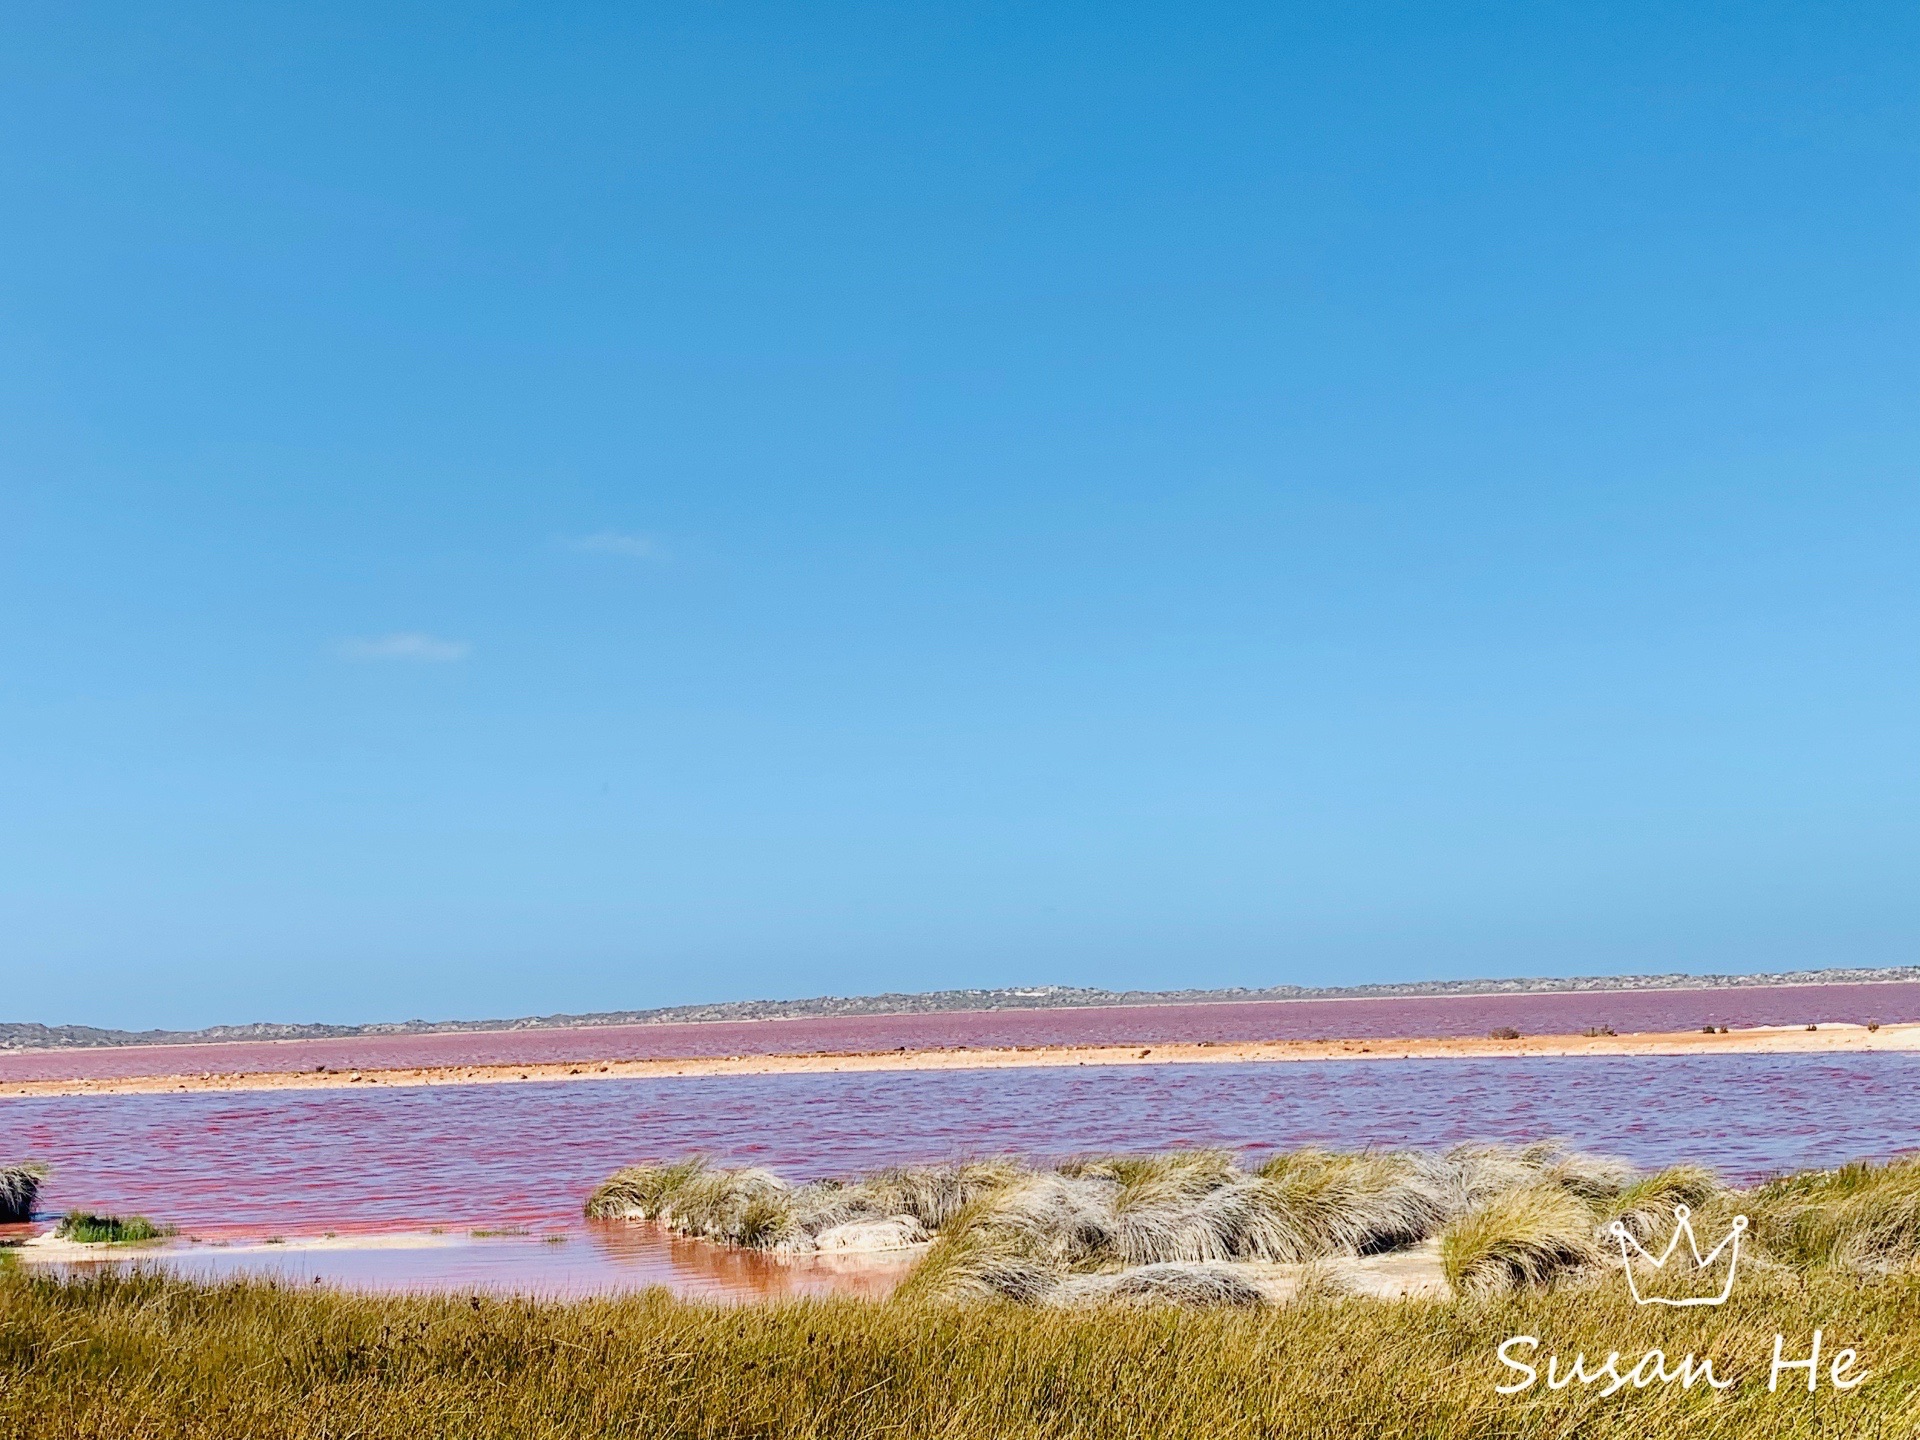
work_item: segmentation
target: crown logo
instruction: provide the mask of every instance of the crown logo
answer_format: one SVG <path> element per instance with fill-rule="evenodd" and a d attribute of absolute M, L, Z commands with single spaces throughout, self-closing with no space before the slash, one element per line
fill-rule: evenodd
<path fill-rule="evenodd" d="M 1664 1250 L 1657 1256 L 1647 1250 L 1622 1222 L 1616 1220 L 1607 1228 L 1618 1244 L 1630 1291 L 1638 1305 L 1656 1304 L 1679 1307 L 1722 1305 L 1730 1295 L 1739 1260 L 1741 1238 L 1750 1223 L 1745 1215 L 1736 1215 L 1729 1232 L 1712 1250 L 1703 1255 L 1690 1222 L 1690 1209 L 1684 1203 L 1675 1207 L 1676 1223 L 1674 1231 Z M 1654 1270 L 1663 1270 L 1678 1251 L 1684 1237 L 1695 1271 L 1707 1270 L 1727 1251 L 1727 1266 L 1725 1279 L 1718 1293 L 1676 1297 L 1642 1294 L 1635 1273 L 1635 1254 Z"/>

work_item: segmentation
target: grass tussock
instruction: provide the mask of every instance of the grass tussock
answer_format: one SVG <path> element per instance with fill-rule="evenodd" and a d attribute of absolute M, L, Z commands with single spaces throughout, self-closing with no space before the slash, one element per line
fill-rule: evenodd
<path fill-rule="evenodd" d="M 1641 1178 L 1623 1188 L 1601 1206 L 1601 1219 L 1609 1225 L 1616 1221 L 1624 1225 L 1630 1235 L 1643 1245 L 1651 1244 L 1657 1232 L 1672 1226 L 1680 1205 L 1697 1211 L 1724 1192 L 1713 1172 L 1698 1166 L 1677 1166 Z"/>
<path fill-rule="evenodd" d="M 1806 1173 L 1782 1178 L 1736 1197 L 1740 1210 L 1751 1218 L 1756 1245 L 1772 1260 L 1797 1268 L 1829 1268 L 1861 1273 L 1879 1273 L 1911 1268 L 1920 1263 L 1920 1158 L 1919 1154 L 1883 1166 L 1857 1162 L 1833 1171 Z"/>
<path fill-rule="evenodd" d="M 81 1243 L 140 1243 L 164 1238 L 173 1232 L 168 1228 L 157 1225 L 145 1216 L 121 1217 L 73 1210 L 63 1217 L 54 1231 L 57 1237 Z"/>
<path fill-rule="evenodd" d="M 734 1308 L 677 1302 L 660 1293 L 563 1304 L 440 1296 L 367 1297 L 259 1284 L 204 1288 L 147 1274 L 61 1281 L 0 1273 L 0 1434 L 41 1437 L 300 1440 L 323 1435 L 378 1440 L 648 1436 L 669 1440 L 869 1440 L 910 1435 L 959 1440 L 1339 1439 L 1383 1435 L 1469 1440 L 1579 1435 L 1585 1440 L 1684 1435 L 1694 1440 L 1849 1440 L 1910 1435 L 1920 1383 L 1920 1275 L 1747 1285 L 1709 1317 L 1635 1306 L 1620 1288 L 1524 1294 L 1477 1303 L 1322 1300 L 1278 1310 L 1240 1306 L 1060 1309 L 835 1300 Z M 1501 1396 L 1496 1346 L 1514 1334 L 1534 1335 L 1562 1355 L 1703 1354 L 1734 1388 L 1631 1387 L 1602 1401 L 1593 1386 Z M 1800 1354 L 1814 1322 L 1863 1357 L 1872 1376 L 1846 1395 L 1766 1389 L 1772 1337 L 1783 1326 Z"/>
<path fill-rule="evenodd" d="M 46 1173 L 46 1167 L 33 1161 L 22 1164 L 0 1166 L 0 1223 L 24 1223 L 32 1218 L 33 1208 Z"/>
<path fill-rule="evenodd" d="M 1563 1187 L 1542 1184 L 1509 1191 L 1479 1206 L 1446 1231 L 1441 1244 L 1442 1267 L 1449 1283 L 1458 1295 L 1479 1297 L 1547 1287 L 1566 1274 L 1595 1264 L 1603 1257 L 1591 1204 Z"/>

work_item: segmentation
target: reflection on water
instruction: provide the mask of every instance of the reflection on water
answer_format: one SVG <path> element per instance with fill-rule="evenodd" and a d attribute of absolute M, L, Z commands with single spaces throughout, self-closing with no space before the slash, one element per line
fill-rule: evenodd
<path fill-rule="evenodd" d="M 674 1236 L 646 1223 L 590 1222 L 554 1236 L 498 1237 L 394 1237 L 416 1242 L 363 1247 L 303 1248 L 299 1246 L 195 1244 L 145 1250 L 105 1260 L 63 1263 L 47 1267 L 72 1275 L 109 1266 L 155 1268 L 208 1283 L 247 1277 L 298 1286 L 318 1284 L 359 1291 L 512 1293 L 569 1298 L 664 1288 L 684 1298 L 732 1302 L 778 1301 L 829 1295 L 883 1299 L 917 1262 L 918 1252 L 856 1257 L 804 1257 L 788 1260 Z"/>

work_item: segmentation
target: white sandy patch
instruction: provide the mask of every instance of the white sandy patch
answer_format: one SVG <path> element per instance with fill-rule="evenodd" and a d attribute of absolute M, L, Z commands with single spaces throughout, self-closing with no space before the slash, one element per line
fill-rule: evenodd
<path fill-rule="evenodd" d="M 197 1253 L 215 1253 L 226 1255 L 414 1250 L 443 1248 L 471 1243 L 466 1234 L 417 1232 L 386 1234 L 329 1235 L 229 1240 L 203 1240 L 186 1235 L 143 1242 L 77 1242 L 48 1232 L 25 1242 L 12 1251 L 23 1263 L 65 1263 L 162 1257 L 170 1259 Z"/>

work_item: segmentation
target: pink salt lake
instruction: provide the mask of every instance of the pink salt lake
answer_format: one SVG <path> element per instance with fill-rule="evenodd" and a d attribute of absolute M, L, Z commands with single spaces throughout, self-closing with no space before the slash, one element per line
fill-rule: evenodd
<path fill-rule="evenodd" d="M 0 1102 L 0 1158 L 35 1156 L 54 1166 L 40 1206 L 148 1214 L 206 1242 L 166 1257 L 173 1267 L 212 1277 L 243 1271 L 371 1288 L 491 1289 L 578 1294 L 660 1285 L 718 1299 L 886 1289 L 900 1265 L 851 1270 L 788 1264 L 663 1237 L 647 1226 L 587 1225 L 579 1209 L 590 1188 L 619 1165 L 700 1151 L 723 1163 L 767 1165 L 794 1180 L 985 1151 L 1051 1157 L 1089 1150 L 1221 1145 L 1254 1154 L 1295 1145 L 1432 1145 L 1553 1135 L 1650 1165 L 1700 1161 L 1736 1178 L 1920 1149 L 1920 1055 L 1874 1055 L 1412 1061 L 785 1075 L 460 1086 L 372 1092 L 292 1091 L 8 1099 Z M 223 1053 L 164 1070 L 481 1063 L 520 1060 L 1029 1044 L 1477 1033 L 1503 1023 L 1537 1034 L 1611 1023 L 1619 1031 L 1920 1016 L 1920 985 L 1722 991 L 1035 1012 L 301 1042 L 297 1061 L 284 1046 L 190 1048 Z M 426 1234 L 434 1243 L 402 1249 L 302 1250 L 302 1236 Z M 22 1062 L 73 1064 L 76 1057 L 16 1056 L 0 1060 L 0 1076 L 19 1077 Z M 275 1051 L 285 1059 L 234 1059 L 241 1048 Z M 78 1057 L 142 1065 L 117 1051 Z M 472 1230 L 526 1232 L 475 1238 Z"/>

